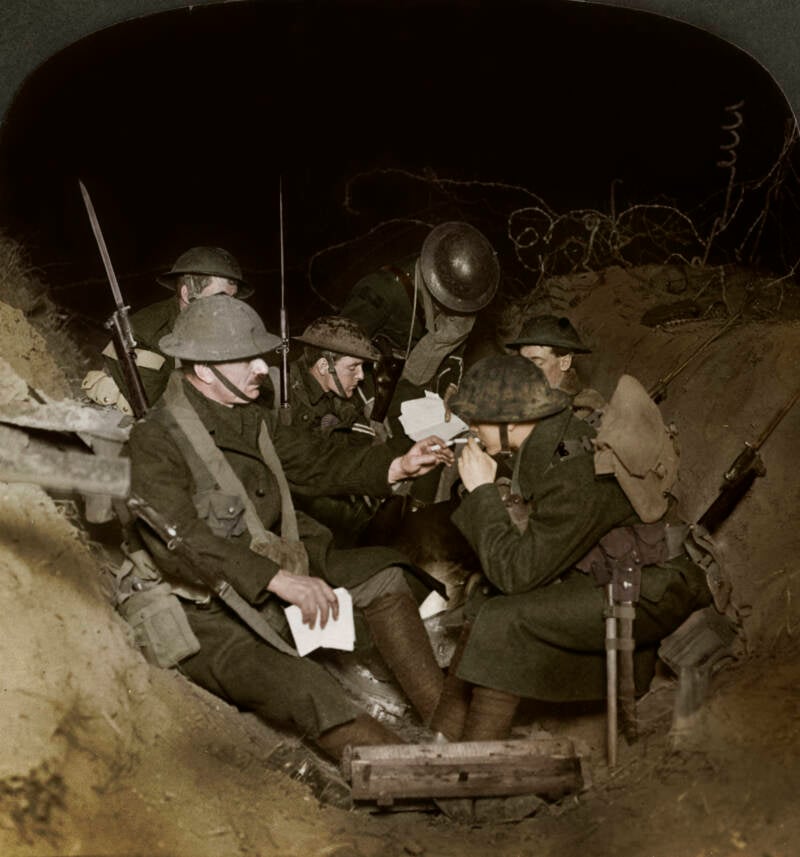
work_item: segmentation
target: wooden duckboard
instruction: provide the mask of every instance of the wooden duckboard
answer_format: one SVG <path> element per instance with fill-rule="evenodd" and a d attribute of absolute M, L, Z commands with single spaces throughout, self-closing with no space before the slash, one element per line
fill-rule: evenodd
<path fill-rule="evenodd" d="M 397 799 L 418 798 L 481 797 L 534 794 L 555 798 L 591 787 L 587 751 L 569 739 L 548 736 L 505 741 L 366 746 L 347 748 L 342 764 L 344 776 L 350 782 L 354 800 L 372 800 L 387 806 Z"/>

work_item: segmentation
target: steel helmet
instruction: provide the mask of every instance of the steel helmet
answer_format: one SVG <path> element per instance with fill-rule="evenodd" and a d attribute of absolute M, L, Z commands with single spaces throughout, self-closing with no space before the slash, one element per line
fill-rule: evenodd
<path fill-rule="evenodd" d="M 562 391 L 550 387 L 541 370 L 532 362 L 517 355 L 494 355 L 479 360 L 466 372 L 459 390 L 450 400 L 449 405 L 451 410 L 467 422 L 492 423 L 524 422 L 543 418 L 562 411 L 571 404 L 570 397 Z"/>
<path fill-rule="evenodd" d="M 490 302 L 498 287 L 500 270 L 495 251 L 484 235 L 470 224 L 462 222 L 447 222 L 438 225 L 430 232 L 423 243 L 420 256 L 421 273 L 426 286 L 433 297 L 446 308 L 456 312 L 473 313 L 483 308 Z"/>
<path fill-rule="evenodd" d="M 257 312 L 241 300 L 225 294 L 218 294 L 190 303 L 177 317 L 172 332 L 159 339 L 159 347 L 163 353 L 187 361 L 206 363 L 237 361 L 252 358 L 274 350 L 281 344 L 280 338 L 268 332 Z"/>
<path fill-rule="evenodd" d="M 376 361 L 382 356 L 362 328 L 354 320 L 341 316 L 325 316 L 317 319 L 307 326 L 302 335 L 293 338 L 298 342 L 340 355 L 349 356 L 371 361 Z"/>
<path fill-rule="evenodd" d="M 238 283 L 238 289 L 236 297 L 243 299 L 252 295 L 253 291 L 243 279 L 241 267 L 235 258 L 227 251 L 222 248 L 216 247 L 199 246 L 191 248 L 179 256 L 169 271 L 163 273 L 157 277 L 157 283 L 174 290 L 176 278 L 182 274 L 214 276 L 232 280 Z"/>
<path fill-rule="evenodd" d="M 525 321 L 515 339 L 504 344 L 509 348 L 519 348 L 529 345 L 545 346 L 562 348 L 576 354 L 591 353 L 591 349 L 586 346 L 581 342 L 578 332 L 566 317 L 558 317 L 554 315 L 539 315 Z"/>

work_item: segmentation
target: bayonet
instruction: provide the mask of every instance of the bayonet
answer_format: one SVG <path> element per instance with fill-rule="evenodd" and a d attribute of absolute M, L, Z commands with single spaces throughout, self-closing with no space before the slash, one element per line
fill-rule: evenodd
<path fill-rule="evenodd" d="M 289 396 L 289 341 L 288 318 L 286 304 L 285 285 L 284 232 L 283 212 L 282 177 L 279 181 L 279 222 L 280 244 L 280 271 L 281 293 L 280 322 L 280 331 L 281 343 L 280 347 L 281 359 L 279 409 L 279 417 L 282 424 L 287 425 L 291 423 L 291 414 Z"/>
<path fill-rule="evenodd" d="M 96 213 L 87 189 L 80 179 L 79 185 L 90 223 L 100 254 L 115 303 L 116 309 L 106 323 L 106 327 L 110 330 L 115 351 L 120 364 L 127 389 L 127 397 L 134 415 L 137 419 L 144 416 L 149 406 L 146 395 L 136 363 L 136 343 L 129 321 L 129 307 L 125 305 Z"/>

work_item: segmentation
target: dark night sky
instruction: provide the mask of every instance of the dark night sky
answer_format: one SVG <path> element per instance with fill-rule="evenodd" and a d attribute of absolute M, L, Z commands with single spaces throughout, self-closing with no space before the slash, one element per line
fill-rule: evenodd
<path fill-rule="evenodd" d="M 448 196 L 426 184 L 373 175 L 354 188 L 358 215 L 343 210 L 344 179 L 386 166 L 462 180 L 511 183 L 532 190 L 554 208 L 608 207 L 610 182 L 617 178 L 618 205 L 666 193 L 689 206 L 725 185 L 718 161 L 726 106 L 744 99 L 746 124 L 736 162 L 741 180 L 763 174 L 781 146 L 788 109 L 767 73 L 756 63 L 708 34 L 646 14 L 586 4 L 440 1 L 396 3 L 238 3 L 174 12 L 118 26 L 84 40 L 48 62 L 28 81 L 8 115 L 0 144 L 0 210 L 13 235 L 24 239 L 63 303 L 104 318 L 112 308 L 101 284 L 78 288 L 73 285 L 103 274 L 76 184 L 80 175 L 92 194 L 121 284 L 134 308 L 163 295 L 151 278 L 191 244 L 222 244 L 239 256 L 262 297 L 255 302 L 270 320 L 278 286 L 278 176 L 283 176 L 288 286 L 300 315 L 316 314 L 305 271 L 310 254 L 365 232 L 389 217 L 470 219 L 490 234 L 504 264 L 513 265 L 513 254 L 505 236 L 505 214 L 527 201 L 464 188 Z M 363 242 L 314 269 L 315 285 L 330 295 L 368 265 Z M 398 233 L 396 248 L 415 244 L 425 229 Z"/>

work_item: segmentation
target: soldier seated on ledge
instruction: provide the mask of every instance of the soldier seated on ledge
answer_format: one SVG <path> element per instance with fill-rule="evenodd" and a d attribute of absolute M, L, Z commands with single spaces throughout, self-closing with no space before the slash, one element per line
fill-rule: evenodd
<path fill-rule="evenodd" d="M 450 450 L 430 448 L 442 442 L 437 437 L 418 442 L 404 455 L 395 458 L 385 445 L 350 447 L 278 422 L 277 415 L 254 404 L 268 369 L 262 356 L 280 344 L 250 306 L 228 295 L 214 295 L 190 304 L 159 343 L 162 352 L 181 361 L 158 404 L 133 426 L 130 437 L 133 493 L 172 521 L 193 560 L 180 551 L 169 551 L 144 523 L 138 529 L 164 581 L 178 599 L 198 646 L 179 660 L 180 672 L 212 693 L 271 722 L 289 724 L 334 759 L 340 759 L 345 746 L 400 742 L 390 730 L 355 707 L 337 681 L 311 656 L 297 657 L 282 607 L 298 605 L 306 625 L 324 624 L 339 611 L 334 587 L 347 587 L 356 609 L 362 611 L 373 642 L 422 721 L 427 724 L 439 700 L 443 679 L 410 588 L 410 564 L 400 552 L 381 547 L 340 551 L 332 548 L 330 531 L 294 508 L 287 480 L 322 493 L 390 494 L 393 484 L 423 474 L 440 463 L 452 463 Z M 209 587 L 208 579 L 222 577 L 238 597 L 225 599 L 226 588 Z"/>

